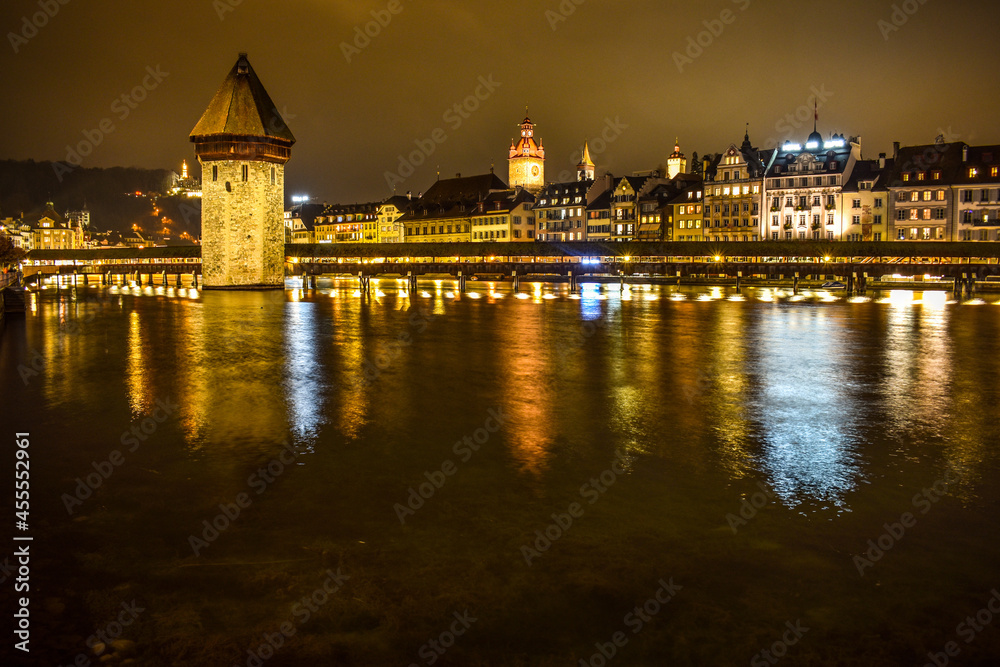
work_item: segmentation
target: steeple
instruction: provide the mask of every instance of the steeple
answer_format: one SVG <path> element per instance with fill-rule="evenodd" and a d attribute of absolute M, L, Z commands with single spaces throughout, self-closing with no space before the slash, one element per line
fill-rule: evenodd
<path fill-rule="evenodd" d="M 587 141 L 585 141 L 583 156 L 580 162 L 577 166 L 577 171 L 578 181 L 594 180 L 595 174 L 595 165 L 589 153 L 589 145 Z"/>

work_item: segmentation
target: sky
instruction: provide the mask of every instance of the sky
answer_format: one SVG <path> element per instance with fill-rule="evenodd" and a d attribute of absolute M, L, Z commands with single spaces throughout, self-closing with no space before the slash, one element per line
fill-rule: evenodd
<path fill-rule="evenodd" d="M 181 160 L 194 161 L 190 132 L 242 50 L 297 138 L 286 171 L 286 195 L 307 194 L 315 201 L 346 203 L 381 200 L 394 192 L 424 192 L 438 177 L 484 173 L 493 165 L 505 181 L 507 152 L 527 108 L 546 151 L 546 180 L 572 177 L 583 141 L 588 138 L 598 173 L 626 174 L 663 165 L 677 138 L 686 155 L 720 152 L 741 141 L 748 122 L 752 143 L 763 148 L 787 139 L 803 140 L 812 130 L 814 99 L 819 109 L 819 131 L 861 137 L 864 158 L 892 152 L 892 142 L 931 143 L 939 135 L 973 144 L 1000 143 L 996 114 L 1000 99 L 995 31 L 1000 19 L 1000 4 L 992 0 L 826 0 L 713 0 L 696 2 L 560 0 L 453 3 L 442 0 L 286 0 L 175 0 L 155 3 L 102 0 L 5 0 L 0 9 L 0 87 L 5 97 L 0 159 L 79 160 L 83 166 L 129 166 L 180 169 Z"/>

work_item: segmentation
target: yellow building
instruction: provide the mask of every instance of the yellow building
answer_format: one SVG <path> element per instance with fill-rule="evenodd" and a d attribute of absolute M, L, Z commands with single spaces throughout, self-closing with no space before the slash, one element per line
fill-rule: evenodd
<path fill-rule="evenodd" d="M 378 243 L 378 211 L 380 204 L 374 203 L 349 205 L 333 205 L 327 206 L 314 222 L 315 238 L 315 243 Z"/>
<path fill-rule="evenodd" d="M 519 141 L 511 143 L 509 158 L 509 181 L 511 189 L 520 186 L 535 194 L 541 191 L 545 184 L 544 175 L 544 149 L 540 143 L 536 143 L 534 136 L 534 125 L 527 115 L 520 124 L 521 134 Z"/>
<path fill-rule="evenodd" d="M 400 243 L 405 241 L 404 226 L 398 221 L 409 208 L 412 200 L 409 196 L 396 195 L 383 202 L 377 210 L 377 239 L 379 243 Z"/>
<path fill-rule="evenodd" d="M 31 226 L 32 232 L 32 249 L 76 249 L 82 247 L 82 229 L 73 226 L 61 215 L 54 210 L 53 202 L 48 202 L 45 210 Z"/>
<path fill-rule="evenodd" d="M 532 208 L 536 198 L 524 188 L 493 193 L 477 204 L 476 211 L 471 217 L 471 238 L 472 242 L 481 241 L 508 242 L 533 240 L 535 236 L 535 220 Z"/>
<path fill-rule="evenodd" d="M 397 221 L 403 225 L 406 242 L 470 242 L 472 238 L 472 216 L 478 212 L 479 203 L 485 200 L 491 193 L 507 191 L 507 186 L 492 172 L 470 177 L 457 176 L 452 179 L 439 180 L 420 198 L 412 201 L 412 205 Z"/>

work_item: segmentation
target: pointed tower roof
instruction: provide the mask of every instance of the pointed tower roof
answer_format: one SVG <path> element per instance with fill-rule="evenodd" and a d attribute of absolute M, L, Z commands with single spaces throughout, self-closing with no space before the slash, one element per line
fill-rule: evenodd
<path fill-rule="evenodd" d="M 281 117 L 276 107 L 251 66 L 245 53 L 240 53 L 237 61 L 191 133 L 193 141 L 213 135 L 231 135 L 269 138 L 283 140 L 290 144 L 295 142 L 295 138 Z"/>
<path fill-rule="evenodd" d="M 587 166 L 589 167 L 593 167 L 596 165 L 593 162 L 589 153 L 589 146 L 586 140 L 582 159 L 578 166 L 581 167 Z"/>

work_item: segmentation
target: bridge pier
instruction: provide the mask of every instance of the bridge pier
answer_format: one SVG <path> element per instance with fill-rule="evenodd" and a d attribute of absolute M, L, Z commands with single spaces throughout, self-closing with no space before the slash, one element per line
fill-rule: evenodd
<path fill-rule="evenodd" d="M 516 269 L 512 271 L 512 278 L 513 290 L 516 294 L 519 290 L 519 276 Z"/>
<path fill-rule="evenodd" d="M 366 276 L 361 272 L 359 270 L 358 276 L 361 290 L 366 293 L 370 291 L 370 276 Z"/>
<path fill-rule="evenodd" d="M 571 292 L 575 292 L 577 289 L 577 278 L 572 271 L 568 271 L 567 276 L 569 280 L 570 290 Z"/>
<path fill-rule="evenodd" d="M 165 269 L 162 273 L 162 284 L 163 288 L 168 286 L 168 282 L 167 273 Z"/>
<path fill-rule="evenodd" d="M 467 276 L 464 275 L 463 271 L 458 271 L 459 293 L 465 293 L 467 285 Z"/>
<path fill-rule="evenodd" d="M 971 298 L 973 297 L 975 292 L 976 276 L 975 274 L 968 274 L 968 277 L 966 281 L 966 292 L 968 297 Z"/>
<path fill-rule="evenodd" d="M 798 294 L 799 274 L 800 273 L 796 272 L 793 277 L 793 294 L 796 295 Z"/>
<path fill-rule="evenodd" d="M 192 275 L 193 285 L 192 285 L 194 289 L 197 289 L 199 285 L 198 286 L 198 282 L 197 273 L 193 272 Z"/>
<path fill-rule="evenodd" d="M 309 273 L 310 283 L 310 289 L 317 290 L 318 280 L 317 274 L 313 273 Z"/>
<path fill-rule="evenodd" d="M 412 271 L 408 271 L 407 276 L 407 283 L 409 291 L 415 292 L 417 287 L 417 280 L 416 276 Z"/>
<path fill-rule="evenodd" d="M 681 281 L 682 273 L 679 269 L 676 272 L 676 282 L 677 286 L 681 286 Z"/>
<path fill-rule="evenodd" d="M 182 284 L 181 279 L 181 273 L 177 273 L 176 275 L 176 279 L 175 284 L 176 288 L 181 288 Z"/>
<path fill-rule="evenodd" d="M 737 274 L 735 287 L 737 292 L 741 292 L 741 280 L 743 276 L 743 272 L 738 270 Z"/>

